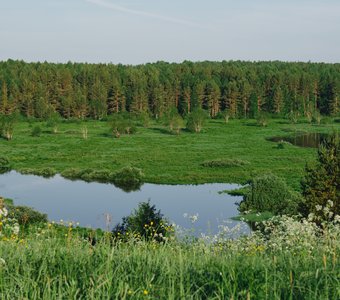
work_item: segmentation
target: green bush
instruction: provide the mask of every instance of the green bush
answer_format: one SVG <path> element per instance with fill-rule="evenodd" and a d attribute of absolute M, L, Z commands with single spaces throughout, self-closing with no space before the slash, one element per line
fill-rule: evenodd
<path fill-rule="evenodd" d="M 115 185 L 120 188 L 126 191 L 130 191 L 137 190 L 140 188 L 143 183 L 144 175 L 141 169 L 140 169 L 133 167 L 125 167 L 120 170 L 112 174 L 112 180 Z"/>
<path fill-rule="evenodd" d="M 285 146 L 289 146 L 292 144 L 286 141 L 282 140 L 278 142 L 277 145 L 277 149 L 283 149 L 287 147 Z"/>
<path fill-rule="evenodd" d="M 321 144 L 318 150 L 318 161 L 316 166 L 306 166 L 306 174 L 301 183 L 304 200 L 299 209 L 301 213 L 305 216 L 312 213 L 321 219 L 319 221 L 335 218 L 336 215 L 340 215 L 340 139 L 338 134 L 334 133 Z"/>
<path fill-rule="evenodd" d="M 140 203 L 137 209 L 132 213 L 128 216 L 123 218 L 122 223 L 118 223 L 114 228 L 112 232 L 114 238 L 123 239 L 129 239 L 131 235 L 137 236 L 138 238 L 142 238 L 146 240 L 154 240 L 160 242 L 164 241 L 173 231 L 172 226 L 168 224 L 168 222 L 163 216 L 160 211 L 161 210 L 156 211 L 155 205 L 150 205 L 150 201 Z"/>
<path fill-rule="evenodd" d="M 31 132 L 31 135 L 34 137 L 40 137 L 42 131 L 40 126 L 39 125 L 35 125 L 37 126 L 34 126 Z"/>
<path fill-rule="evenodd" d="M 55 176 L 57 172 L 54 168 L 46 167 L 47 168 L 37 169 L 33 169 L 27 168 L 21 169 L 18 171 L 22 174 L 30 174 L 38 176 L 41 176 L 47 178 Z"/>
<path fill-rule="evenodd" d="M 40 223 L 46 223 L 47 221 L 47 215 L 39 212 L 29 207 L 23 206 L 15 206 L 9 205 L 8 208 L 9 216 L 17 220 L 20 225 L 26 225 Z"/>
<path fill-rule="evenodd" d="M 226 159 L 222 160 L 212 160 L 203 162 L 201 165 L 205 167 L 212 167 L 210 168 L 219 167 L 225 168 L 232 167 L 237 167 L 249 164 L 249 162 L 238 159 Z"/>
<path fill-rule="evenodd" d="M 253 179 L 250 183 L 250 188 L 239 205 L 239 210 L 243 213 L 247 211 L 264 212 L 270 212 L 276 215 L 281 214 L 296 214 L 298 205 L 301 200 L 299 194 L 289 189 L 285 182 L 280 178 L 272 174 L 267 174 L 265 175 L 261 175 Z"/>
<path fill-rule="evenodd" d="M 201 132 L 202 129 L 208 117 L 207 112 L 201 109 L 197 109 L 193 111 L 188 115 L 187 124 L 187 126 L 186 126 L 189 131 L 198 133 Z"/>
<path fill-rule="evenodd" d="M 258 113 L 256 120 L 257 120 L 257 125 L 263 127 L 269 126 L 268 125 L 268 119 L 269 119 L 267 114 L 262 112 Z"/>
<path fill-rule="evenodd" d="M 83 172 L 80 177 L 80 178 L 84 180 L 89 182 L 93 181 L 102 182 L 111 182 L 112 180 L 112 172 L 111 172 L 108 170 L 91 170 L 93 171 Z"/>
<path fill-rule="evenodd" d="M 0 157 L 0 174 L 9 171 L 11 167 L 10 164 L 9 160 L 5 157 Z"/>

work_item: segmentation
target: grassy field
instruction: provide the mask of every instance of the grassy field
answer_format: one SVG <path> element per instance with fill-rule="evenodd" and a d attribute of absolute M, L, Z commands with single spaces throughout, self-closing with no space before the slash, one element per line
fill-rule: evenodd
<path fill-rule="evenodd" d="M 271 119 L 267 127 L 256 126 L 256 120 L 232 120 L 225 125 L 222 120 L 210 120 L 201 134 L 195 134 L 183 131 L 179 136 L 171 134 L 162 126 L 154 123 L 148 128 L 139 127 L 137 133 L 132 135 L 125 135 L 120 138 L 113 138 L 109 133 L 109 126 L 107 122 L 91 121 L 80 123 L 60 123 L 58 134 L 52 134 L 51 129 L 46 127 L 44 123 L 33 123 L 21 122 L 16 124 L 12 142 L 0 139 L 0 155 L 8 157 L 14 169 L 19 170 L 24 168 L 39 169 L 51 167 L 61 172 L 71 168 L 102 170 L 106 169 L 114 171 L 129 165 L 142 169 L 146 176 L 145 182 L 175 184 L 186 184 L 216 182 L 235 183 L 241 183 L 257 175 L 269 171 L 285 178 L 290 185 L 298 189 L 300 180 L 303 175 L 305 163 L 315 161 L 316 149 L 304 148 L 289 145 L 280 150 L 275 143 L 265 140 L 270 137 L 293 134 L 297 132 L 329 132 L 340 129 L 340 123 L 331 122 L 328 124 L 317 126 L 306 123 L 290 124 L 285 120 Z M 202 163 L 211 160 L 240 160 L 246 164 L 234 166 L 203 166 Z M 32 128 L 38 124 L 43 129 L 40 137 L 31 136 Z M 88 139 L 82 139 L 81 128 L 85 125 L 88 129 Z"/>
<path fill-rule="evenodd" d="M 114 242 L 104 235 L 94 247 L 87 239 L 81 238 L 74 233 L 71 227 L 65 229 L 63 234 L 54 225 L 48 224 L 35 228 L 33 232 L 22 234 L 0 242 L 0 299 L 175 299 L 324 299 L 340 299 L 340 266 L 337 254 L 339 250 L 339 228 L 326 236 L 316 237 L 310 225 L 303 223 L 304 229 L 289 219 L 289 226 L 270 240 L 253 236 L 233 241 L 222 240 L 213 243 L 202 240 L 189 243 L 185 243 L 174 240 L 165 243 L 147 242 L 131 239 L 126 243 Z"/>

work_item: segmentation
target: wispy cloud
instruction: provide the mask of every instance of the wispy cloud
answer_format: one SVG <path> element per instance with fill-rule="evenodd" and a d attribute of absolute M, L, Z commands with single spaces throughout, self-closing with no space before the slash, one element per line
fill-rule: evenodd
<path fill-rule="evenodd" d="M 197 28 L 207 28 L 207 27 L 191 21 L 166 16 L 145 11 L 131 9 L 126 7 L 109 2 L 102 0 L 84 0 L 87 2 L 103 7 L 128 14 L 141 16 L 149 18 L 157 19 L 163 21 Z"/>

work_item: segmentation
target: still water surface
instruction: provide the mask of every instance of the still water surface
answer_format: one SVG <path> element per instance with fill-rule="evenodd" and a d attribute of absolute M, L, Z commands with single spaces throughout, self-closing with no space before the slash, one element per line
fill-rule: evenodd
<path fill-rule="evenodd" d="M 319 133 L 308 133 L 306 134 L 298 134 L 290 136 L 286 136 L 284 137 L 276 136 L 269 139 L 271 141 L 276 142 L 285 141 L 297 146 L 311 148 L 318 148 L 318 147 L 328 136 L 327 134 Z"/>
<path fill-rule="evenodd" d="M 210 233 L 216 233 L 219 225 L 228 221 L 228 226 L 233 227 L 241 222 L 231 221 L 231 217 L 238 215 L 236 202 L 240 201 L 241 197 L 232 197 L 226 194 L 219 194 L 218 191 L 240 187 L 234 184 L 173 185 L 144 184 L 139 191 L 127 193 L 111 184 L 93 183 L 87 183 L 83 181 L 71 181 L 63 178 L 59 175 L 49 179 L 31 175 L 22 175 L 14 171 L 0 175 L 0 196 L 13 199 L 15 205 L 23 205 L 32 207 L 48 215 L 49 220 L 59 221 L 61 220 L 79 222 L 81 226 L 85 226 L 94 228 L 111 229 L 116 223 L 120 222 L 122 217 L 129 215 L 140 202 L 150 200 L 170 221 L 185 228 L 194 228 L 196 234 L 201 232 Z M 189 219 L 184 217 L 185 212 L 190 215 L 198 214 L 198 219 L 193 225 Z M 107 215 L 112 219 L 107 225 Z M 249 231 L 243 223 L 244 231 Z"/>

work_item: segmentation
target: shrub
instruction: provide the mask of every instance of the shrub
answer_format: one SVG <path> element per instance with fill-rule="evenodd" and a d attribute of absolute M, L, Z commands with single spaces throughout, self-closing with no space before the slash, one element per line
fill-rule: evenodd
<path fill-rule="evenodd" d="M 142 170 L 134 167 L 124 167 L 124 168 L 112 174 L 112 178 L 113 182 L 117 187 L 121 188 L 126 191 L 130 191 L 137 190 L 139 189 L 143 182 L 144 176 Z"/>
<path fill-rule="evenodd" d="M 297 207 L 300 201 L 299 195 L 295 192 L 290 190 L 284 181 L 280 178 L 274 175 L 270 174 L 265 174 L 267 175 L 262 175 L 255 178 L 250 182 L 250 188 L 248 192 L 244 197 L 239 206 L 239 210 L 242 212 L 250 211 L 263 212 L 270 212 L 276 215 L 279 214 L 295 214 L 297 211 Z"/>
<path fill-rule="evenodd" d="M 9 160 L 5 157 L 0 157 L 0 173 L 3 173 L 9 171 L 11 167 L 10 164 Z"/>
<path fill-rule="evenodd" d="M 114 114 L 111 118 L 110 122 L 111 132 L 114 137 L 118 138 L 123 134 L 132 134 L 136 132 L 136 128 L 132 120 L 131 119 L 130 115 L 124 114 L 125 115 L 119 114 Z"/>
<path fill-rule="evenodd" d="M 41 176 L 47 178 L 55 176 L 57 172 L 56 171 L 55 169 L 48 167 L 41 169 L 33 169 L 27 168 L 21 169 L 18 171 L 22 174 L 30 174 L 38 176 Z"/>
<path fill-rule="evenodd" d="M 324 218 L 324 210 L 329 202 L 330 200 L 332 204 L 329 212 L 332 213 L 332 218 L 340 214 L 340 140 L 338 134 L 335 133 L 323 141 L 318 150 L 318 161 L 317 165 L 313 167 L 309 166 L 306 166 L 306 173 L 305 177 L 301 183 L 304 200 L 300 207 L 300 212 L 306 216 L 311 213 L 314 214 L 322 219 Z"/>
<path fill-rule="evenodd" d="M 202 129 L 205 123 L 207 118 L 207 112 L 201 109 L 196 109 L 188 115 L 187 126 L 187 128 L 189 131 L 198 133 L 201 132 Z"/>
<path fill-rule="evenodd" d="M 52 129 L 52 133 L 56 134 L 58 131 L 58 126 L 61 120 L 60 115 L 57 113 L 52 113 L 50 117 L 48 119 L 46 123 L 46 126 L 51 128 Z"/>
<path fill-rule="evenodd" d="M 210 168 L 219 167 L 225 168 L 232 167 L 237 167 L 249 164 L 249 162 L 238 159 L 228 159 L 222 160 L 212 160 L 203 162 L 201 165 L 205 167 L 212 167 Z"/>
<path fill-rule="evenodd" d="M 35 125 L 37 126 L 34 126 L 31 132 L 31 135 L 34 137 L 40 137 L 42 131 L 40 126 L 39 125 Z"/>
<path fill-rule="evenodd" d="M 146 240 L 154 240 L 160 242 L 165 241 L 171 234 L 173 230 L 171 225 L 169 225 L 167 220 L 163 216 L 160 211 L 161 210 L 156 211 L 155 205 L 150 205 L 150 201 L 146 202 L 141 202 L 136 210 L 128 216 L 123 218 L 121 223 L 117 224 L 112 231 L 113 237 L 121 239 L 127 239 L 131 236 L 137 236 L 138 238 L 142 238 Z"/>
<path fill-rule="evenodd" d="M 176 132 L 174 133 L 179 134 L 181 129 L 183 126 L 183 120 L 181 116 L 179 114 L 176 108 L 172 108 L 174 109 L 169 110 L 169 112 L 164 115 L 163 121 L 164 125 L 169 127 L 169 131 L 172 132 Z"/>
<path fill-rule="evenodd" d="M 8 140 L 12 140 L 13 136 L 14 129 L 14 125 L 16 121 L 17 118 L 16 114 L 12 114 L 10 115 L 1 115 L 0 118 L 0 132 L 3 137 Z"/>
<path fill-rule="evenodd" d="M 87 171 L 82 173 L 80 177 L 82 179 L 89 182 L 91 181 L 106 182 L 110 182 L 112 181 L 113 173 L 112 173 L 108 170 L 89 170 Z"/>
<path fill-rule="evenodd" d="M 257 117 L 256 121 L 257 119 L 257 125 L 263 127 L 269 126 L 268 125 L 268 115 L 265 113 L 263 112 L 259 112 L 261 113 L 258 113 Z"/>
<path fill-rule="evenodd" d="M 48 219 L 47 220 L 47 215 L 39 212 L 29 207 L 23 206 L 9 206 L 8 208 L 9 214 L 12 218 L 16 219 L 20 225 L 25 225 L 41 223 L 46 223 Z"/>
<path fill-rule="evenodd" d="M 277 145 L 277 149 L 283 149 L 287 146 L 289 146 L 292 144 L 286 141 L 282 140 L 278 142 Z"/>

